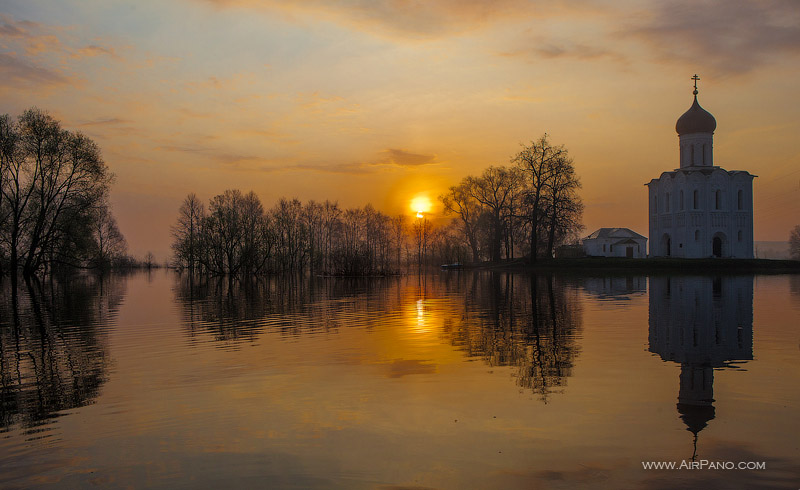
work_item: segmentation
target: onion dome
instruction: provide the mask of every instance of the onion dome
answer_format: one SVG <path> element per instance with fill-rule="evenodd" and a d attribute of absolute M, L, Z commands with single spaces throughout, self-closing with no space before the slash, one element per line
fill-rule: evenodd
<path fill-rule="evenodd" d="M 711 405 L 697 405 L 682 403 L 678 402 L 677 407 L 680 417 L 688 428 L 686 429 L 696 435 L 707 426 L 708 422 L 715 418 L 715 408 Z"/>
<path fill-rule="evenodd" d="M 695 89 L 694 94 L 694 101 L 691 107 L 677 120 L 676 127 L 676 132 L 680 135 L 695 133 L 713 133 L 716 128 L 716 121 L 712 114 L 708 112 L 699 105 L 697 98 L 697 92 Z"/>

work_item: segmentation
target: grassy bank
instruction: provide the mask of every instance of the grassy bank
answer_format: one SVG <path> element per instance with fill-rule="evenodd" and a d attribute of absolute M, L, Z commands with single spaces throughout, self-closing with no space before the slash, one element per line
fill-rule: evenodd
<path fill-rule="evenodd" d="M 574 272 L 589 271 L 593 272 L 642 273 L 678 273 L 682 274 L 701 273 L 717 273 L 730 274 L 753 273 L 771 274 L 800 273 L 800 261 L 763 259 L 737 259 L 711 258 L 695 259 L 673 258 L 650 258 L 644 259 L 624 258 L 589 257 L 583 258 L 540 259 L 533 265 L 526 259 L 516 259 L 512 261 L 497 263 L 485 263 L 473 265 L 473 268 L 520 271 L 555 271 Z"/>

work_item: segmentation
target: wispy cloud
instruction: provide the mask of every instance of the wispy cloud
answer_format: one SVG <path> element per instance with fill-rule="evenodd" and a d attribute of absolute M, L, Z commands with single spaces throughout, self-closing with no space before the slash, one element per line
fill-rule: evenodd
<path fill-rule="evenodd" d="M 70 39 L 69 30 L 62 26 L 50 25 L 24 20 L 18 20 L 6 15 L 0 14 L 0 41 L 5 41 L 6 47 L 24 52 L 27 57 L 41 57 L 47 55 L 77 59 L 100 56 L 119 57 L 114 48 L 95 43 L 84 45 L 74 39 Z"/>
<path fill-rule="evenodd" d="M 582 61 L 599 60 L 608 60 L 623 63 L 629 62 L 625 56 L 611 49 L 605 48 L 600 45 L 591 45 L 566 41 L 558 41 L 540 38 L 527 41 L 521 46 L 510 50 L 499 52 L 500 56 L 511 58 L 519 58 L 532 60 L 545 59 L 553 60 L 558 59 L 574 59 Z"/>
<path fill-rule="evenodd" d="M 95 44 L 92 44 L 72 51 L 71 57 L 76 59 L 100 56 L 109 56 L 115 58 L 119 57 L 113 48 L 100 46 Z"/>
<path fill-rule="evenodd" d="M 213 161 L 241 170 L 267 172 L 310 172 L 328 174 L 338 174 L 361 175 L 390 172 L 413 168 L 438 163 L 435 155 L 427 155 L 414 153 L 399 149 L 388 149 L 380 152 L 375 160 L 337 163 L 328 163 L 308 161 L 298 162 L 288 162 L 284 159 L 242 154 L 228 153 L 198 146 L 162 146 L 161 149 L 169 151 L 195 153 L 204 153 Z"/>
<path fill-rule="evenodd" d="M 79 123 L 79 126 L 108 126 L 131 123 L 132 121 L 115 117 L 110 117 L 108 118 L 101 118 L 81 123 Z"/>
<path fill-rule="evenodd" d="M 193 93 L 199 93 L 210 90 L 221 91 L 221 90 L 230 91 L 235 91 L 255 83 L 256 78 L 252 72 L 240 72 L 226 77 L 211 76 L 201 80 L 186 81 L 183 85 L 184 90 Z"/>
<path fill-rule="evenodd" d="M 722 0 L 706 0 L 701 2 L 685 0 L 661 1 L 647 20 L 640 24 L 630 26 L 623 30 L 623 35 L 636 38 L 644 42 L 656 53 L 660 60 L 668 62 L 687 62 L 713 69 L 715 75 L 732 75 L 749 73 L 778 56 L 788 54 L 795 55 L 800 54 L 800 11 L 796 0 L 744 0 L 733 2 Z"/>
<path fill-rule="evenodd" d="M 400 149 L 388 149 L 381 152 L 386 156 L 385 160 L 378 162 L 378 164 L 390 164 L 403 167 L 406 166 L 413 167 L 431 164 L 436 162 L 436 155 L 431 155 L 419 154 Z"/>
<path fill-rule="evenodd" d="M 19 58 L 12 54 L 8 54 L 0 53 L 0 78 L 3 84 L 19 87 L 25 87 L 31 84 L 38 85 L 58 85 L 71 83 L 69 78 L 57 71 L 37 65 Z"/>
<path fill-rule="evenodd" d="M 438 163 L 436 155 L 430 155 L 415 153 L 406 150 L 390 148 L 379 152 L 378 158 L 368 161 L 334 164 L 323 164 L 319 165 L 311 164 L 300 164 L 287 167 L 287 169 L 314 171 L 327 173 L 348 174 L 366 174 L 396 171 L 402 169 L 409 169 Z"/>
<path fill-rule="evenodd" d="M 158 149 L 170 152 L 195 153 L 202 153 L 211 151 L 211 149 L 206 147 L 184 145 L 186 146 L 176 145 L 163 145 L 158 147 Z"/>
<path fill-rule="evenodd" d="M 584 13 L 599 9 L 595 0 L 580 0 L 568 2 L 533 0 L 496 0 L 489 2 L 482 0 L 438 0 L 416 1 L 394 0 L 307 0 L 300 2 L 285 0 L 200 0 L 220 8 L 231 7 L 258 9 L 284 12 L 290 18 L 297 15 L 308 15 L 324 20 L 340 23 L 384 37 L 399 37 L 417 39 L 431 39 L 482 28 L 503 20 L 546 16 L 565 12 Z"/>
<path fill-rule="evenodd" d="M 4 40 L 21 49 L 29 56 L 35 56 L 43 53 L 58 52 L 62 52 L 65 48 L 60 39 L 54 33 L 61 29 L 54 27 L 49 27 L 42 24 L 25 20 L 16 20 L 9 16 L 0 14 L 0 39 Z"/>
<path fill-rule="evenodd" d="M 38 24 L 30 21 L 17 21 L 6 15 L 0 14 L 0 36 L 7 37 L 25 37 L 31 29 L 37 28 Z"/>
<path fill-rule="evenodd" d="M 343 163 L 341 164 L 324 164 L 320 165 L 314 164 L 300 164 L 284 166 L 279 168 L 281 170 L 293 170 L 317 172 L 333 174 L 345 174 L 360 175 L 372 173 L 376 170 L 364 164 L 360 163 Z"/>

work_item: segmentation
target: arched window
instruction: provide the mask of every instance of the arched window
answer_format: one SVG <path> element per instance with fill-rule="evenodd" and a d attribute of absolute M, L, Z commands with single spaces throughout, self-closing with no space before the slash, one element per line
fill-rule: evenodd
<path fill-rule="evenodd" d="M 670 194 L 671 193 L 667 192 L 665 198 L 665 212 L 670 212 Z"/>
<path fill-rule="evenodd" d="M 742 210 L 743 208 L 743 191 L 738 189 L 737 194 L 737 206 L 738 210 Z"/>
<path fill-rule="evenodd" d="M 658 202 L 657 195 L 655 195 L 653 199 L 653 212 L 654 214 L 658 212 Z"/>
<path fill-rule="evenodd" d="M 719 189 L 715 191 L 715 209 L 717 210 L 721 209 L 722 204 L 721 201 L 722 201 L 721 196 L 721 189 L 720 191 Z"/>
<path fill-rule="evenodd" d="M 684 209 L 684 192 L 682 189 L 680 192 L 680 201 L 679 206 L 681 211 L 685 210 Z"/>
<path fill-rule="evenodd" d="M 691 147 L 690 158 L 691 165 L 694 165 L 695 161 L 695 151 L 694 145 L 689 146 Z"/>
<path fill-rule="evenodd" d="M 699 192 L 698 190 L 694 190 L 693 193 L 693 209 L 699 209 Z"/>
<path fill-rule="evenodd" d="M 739 230 L 737 236 L 739 242 L 742 242 L 743 236 L 743 234 L 741 230 Z"/>
<path fill-rule="evenodd" d="M 695 232 L 695 241 L 699 241 L 700 239 L 700 232 L 701 231 L 697 230 Z"/>

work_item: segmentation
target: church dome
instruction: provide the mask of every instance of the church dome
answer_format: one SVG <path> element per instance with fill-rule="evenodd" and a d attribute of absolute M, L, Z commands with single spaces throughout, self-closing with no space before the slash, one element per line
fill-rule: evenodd
<path fill-rule="evenodd" d="M 700 106 L 697 100 L 697 96 L 695 91 L 694 101 L 692 105 L 678 120 L 676 124 L 676 132 L 680 135 L 695 133 L 713 133 L 716 128 L 716 121 L 712 114 L 708 112 Z"/>

